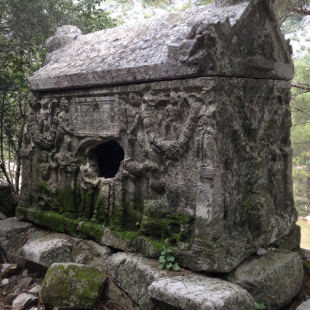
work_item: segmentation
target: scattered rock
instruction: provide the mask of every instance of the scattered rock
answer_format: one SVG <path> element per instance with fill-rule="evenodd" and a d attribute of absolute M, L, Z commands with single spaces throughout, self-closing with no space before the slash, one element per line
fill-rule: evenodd
<path fill-rule="evenodd" d="M 28 275 L 28 270 L 27 269 L 23 271 L 22 274 L 23 277 L 27 277 Z"/>
<path fill-rule="evenodd" d="M 301 304 L 295 309 L 297 310 L 309 310 L 310 308 L 310 299 L 307 300 Z"/>
<path fill-rule="evenodd" d="M 21 270 L 21 266 L 17 264 L 6 264 L 9 265 L 4 268 L 2 268 L 3 270 L 1 272 L 1 276 L 4 277 L 8 277 L 10 276 L 19 274 L 20 270 Z"/>
<path fill-rule="evenodd" d="M 23 293 L 22 293 L 13 301 L 12 308 L 14 310 L 23 310 L 28 308 L 37 304 L 38 300 L 38 298 L 31 294 Z"/>
<path fill-rule="evenodd" d="M 154 281 L 148 289 L 150 296 L 155 299 L 165 303 L 178 309 L 203 310 L 237 310 L 256 310 L 257 308 L 253 299 L 247 291 L 235 284 L 215 278 L 209 278 L 204 276 L 192 275 L 186 276 L 179 276 L 171 278 L 165 278 Z"/>
<path fill-rule="evenodd" d="M 298 293 L 301 288 L 304 274 L 302 260 L 298 253 L 282 250 L 276 250 L 274 249 L 265 256 L 250 261 L 246 261 L 231 273 L 232 282 L 239 284 L 249 292 L 257 302 L 265 304 L 269 310 L 278 309 L 289 303 L 294 296 Z"/>
<path fill-rule="evenodd" d="M 8 284 L 9 283 L 9 279 L 3 279 L 1 282 L 2 287 L 3 286 Z"/>
<path fill-rule="evenodd" d="M 257 255 L 260 256 L 264 256 L 268 254 L 268 250 L 267 250 L 263 248 L 259 248 L 257 251 Z"/>
<path fill-rule="evenodd" d="M 81 308 L 86 309 L 93 309 L 101 296 L 104 286 L 107 277 L 102 273 L 98 272 L 94 267 L 80 264 L 68 263 L 54 263 L 48 270 L 44 279 L 40 295 L 40 299 L 41 303 L 54 307 L 73 309 Z"/>
<path fill-rule="evenodd" d="M 7 269 L 12 265 L 8 263 L 4 263 L 2 264 L 1 273 L 1 277 L 2 275 L 5 271 Z"/>
<path fill-rule="evenodd" d="M 24 277 L 26 278 L 21 278 L 18 283 L 18 286 L 23 287 L 27 287 L 32 283 L 33 279 L 32 277 Z"/>
<path fill-rule="evenodd" d="M 35 286 L 29 290 L 28 289 L 28 293 L 33 294 L 39 294 L 41 289 L 41 286 L 37 285 Z"/>

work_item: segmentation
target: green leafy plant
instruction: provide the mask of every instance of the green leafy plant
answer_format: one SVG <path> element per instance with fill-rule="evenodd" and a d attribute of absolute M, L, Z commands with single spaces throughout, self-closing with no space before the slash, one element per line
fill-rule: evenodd
<path fill-rule="evenodd" d="M 163 248 L 163 252 L 162 250 L 161 255 L 159 258 L 159 269 L 171 269 L 175 271 L 179 271 L 180 269 L 179 265 L 175 262 L 175 258 L 172 254 L 172 250 L 167 246 L 164 245 Z"/>
<path fill-rule="evenodd" d="M 262 303 L 260 303 L 256 302 L 257 309 L 262 310 L 267 309 L 265 305 Z"/>

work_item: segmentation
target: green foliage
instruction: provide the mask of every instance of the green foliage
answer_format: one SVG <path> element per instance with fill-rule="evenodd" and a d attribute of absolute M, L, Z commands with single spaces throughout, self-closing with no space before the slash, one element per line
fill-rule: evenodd
<path fill-rule="evenodd" d="M 202 5 L 206 5 L 214 3 L 214 0 L 203 0 L 200 2 Z"/>
<path fill-rule="evenodd" d="M 45 57 L 45 40 L 53 35 L 58 27 L 65 24 L 73 24 L 80 28 L 83 33 L 99 30 L 117 25 L 117 21 L 110 18 L 107 12 L 103 11 L 99 6 L 104 0 L 80 0 L 76 1 L 66 0 L 0 0 L 0 179 L 11 185 L 15 192 L 19 192 L 20 161 L 18 155 L 22 147 L 24 133 L 27 126 L 27 115 L 29 90 L 27 80 L 33 73 L 43 65 Z M 8 163 L 15 163 L 17 169 L 11 172 Z"/>
<path fill-rule="evenodd" d="M 257 309 L 264 310 L 262 309 L 267 309 L 265 305 L 262 303 L 260 303 L 256 302 Z"/>
<path fill-rule="evenodd" d="M 101 9 L 100 6 L 103 0 L 79 0 L 75 3 L 70 2 L 69 9 L 71 12 L 71 14 L 68 14 L 68 20 L 69 24 L 73 24 L 77 26 L 81 29 L 83 33 L 88 33 L 100 30 L 107 28 L 111 28 L 117 26 L 118 24 L 117 20 L 111 18 L 108 13 Z"/>
<path fill-rule="evenodd" d="M 163 252 L 162 250 L 161 255 L 159 258 L 159 269 L 171 269 L 175 271 L 179 271 L 180 269 L 179 265 L 175 262 L 175 258 L 172 254 L 172 250 L 168 247 L 165 244 L 163 247 Z"/>
<path fill-rule="evenodd" d="M 291 137 L 293 149 L 293 165 L 294 193 L 297 209 L 300 215 L 307 215 L 307 203 L 308 205 L 307 197 L 310 193 L 310 189 L 307 185 L 307 181 L 310 177 L 310 104 L 309 106 L 310 98 L 310 93 L 300 88 L 292 88 L 292 95 L 291 105 L 292 115 L 292 120 Z M 307 85 L 310 83 L 310 56 L 306 55 L 305 57 L 295 60 L 295 73 L 294 82 L 298 84 Z"/>
<path fill-rule="evenodd" d="M 298 13 L 302 7 L 306 5 L 307 0 L 297 0 L 291 1 L 275 0 L 274 5 L 275 12 L 279 23 L 280 24 L 282 29 L 285 33 L 289 33 L 301 28 L 301 25 L 303 16 L 302 12 Z"/>

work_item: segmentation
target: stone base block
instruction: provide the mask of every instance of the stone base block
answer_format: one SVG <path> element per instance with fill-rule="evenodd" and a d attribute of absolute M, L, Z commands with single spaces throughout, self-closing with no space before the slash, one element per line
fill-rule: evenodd
<path fill-rule="evenodd" d="M 218 310 L 222 309 L 229 310 L 256 310 L 257 308 L 253 299 L 248 292 L 237 285 L 229 282 L 214 278 L 208 278 L 204 276 L 192 275 L 178 277 L 166 278 L 156 280 L 149 286 L 148 290 L 151 297 L 172 306 L 177 307 L 177 309 L 206 310 Z"/>
<path fill-rule="evenodd" d="M 240 285 L 248 291 L 252 295 L 256 302 L 265 304 L 269 310 L 278 309 L 288 304 L 295 295 L 300 291 L 302 284 L 304 273 L 302 260 L 299 254 L 297 253 L 284 250 L 279 250 L 273 249 L 265 256 L 248 261 L 246 261 L 242 264 L 230 275 L 233 282 Z"/>

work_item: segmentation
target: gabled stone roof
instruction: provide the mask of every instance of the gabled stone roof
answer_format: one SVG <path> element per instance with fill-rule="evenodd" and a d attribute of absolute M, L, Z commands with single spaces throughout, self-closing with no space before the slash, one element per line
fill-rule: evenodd
<path fill-rule="evenodd" d="M 194 7 L 184 11 L 173 13 L 147 20 L 132 26 L 125 25 L 115 28 L 84 35 L 75 26 L 64 26 L 58 29 L 54 37 L 47 40 L 46 45 L 48 53 L 45 66 L 39 70 L 29 79 L 32 90 L 43 90 L 111 85 L 199 76 L 234 76 L 285 79 L 291 79 L 293 75 L 293 69 L 288 46 L 274 21 L 274 17 L 267 0 L 253 0 L 235 5 L 223 7 L 213 4 L 206 6 Z"/>

